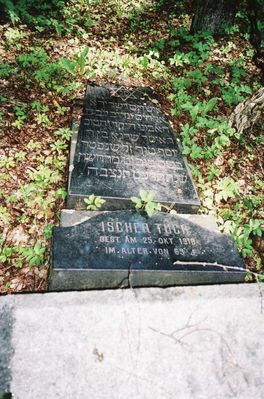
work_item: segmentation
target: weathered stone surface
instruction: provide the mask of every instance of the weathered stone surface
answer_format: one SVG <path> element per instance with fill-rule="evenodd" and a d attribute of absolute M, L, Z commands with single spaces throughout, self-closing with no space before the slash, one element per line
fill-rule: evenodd
<path fill-rule="evenodd" d="M 242 282 L 245 275 L 243 262 L 238 253 L 230 236 L 219 233 L 211 217 L 194 215 L 174 215 L 162 213 L 157 213 L 149 219 L 137 213 L 129 211 L 114 211 L 116 212 L 99 213 L 95 216 L 89 217 L 94 213 L 88 212 L 83 214 L 77 213 L 75 222 L 72 213 L 68 213 L 68 218 L 74 226 L 54 229 L 52 256 L 52 267 L 50 281 L 50 290 L 56 290 L 87 289 L 92 288 L 113 288 L 131 286 L 164 286 L 190 284 L 230 282 Z M 67 218 L 64 214 L 64 225 L 67 225 Z M 90 218 L 79 224 L 84 219 Z"/>
<path fill-rule="evenodd" d="M 207 398 L 222 399 L 260 399 L 264 397 L 264 383 L 263 306 L 264 286 L 255 284 L 233 285 L 137 289 L 19 295 L 0 297 L 0 310 L 3 303 L 13 308 L 14 322 L 11 341 L 14 349 L 10 372 L 12 378 L 10 390 L 13 394 L 13 399 L 75 399 L 80 398 L 103 399 L 109 398 L 120 399 L 203 399 Z M 1 354 L 11 348 L 7 343 L 1 349 Z"/>
<path fill-rule="evenodd" d="M 12 329 L 14 320 L 13 321 L 12 307 L 7 306 L 1 306 L 1 297 L 0 299 L 0 396 L 6 394 L 10 392 L 11 375 L 10 368 L 10 363 L 13 352 L 11 342 Z"/>
<path fill-rule="evenodd" d="M 60 226 L 63 227 L 71 227 L 75 225 L 77 225 L 88 220 L 93 217 L 97 215 L 103 214 L 107 214 L 109 212 L 95 211 L 77 211 L 70 209 L 64 209 L 61 211 L 60 220 Z"/>
<path fill-rule="evenodd" d="M 103 208 L 109 210 L 131 208 L 130 196 L 138 196 L 140 188 L 154 192 L 156 201 L 166 204 L 175 203 L 178 212 L 191 213 L 198 211 L 199 200 L 189 171 L 185 159 L 181 153 L 179 145 L 168 121 L 160 110 L 151 102 L 152 94 L 150 90 L 140 88 L 129 90 L 119 86 L 108 85 L 103 87 L 93 86 L 88 87 L 84 110 L 76 145 L 76 131 L 73 138 L 71 154 L 75 154 L 70 163 L 69 193 L 67 201 L 67 208 L 84 208 L 83 199 L 91 194 L 105 198 L 106 202 Z"/>

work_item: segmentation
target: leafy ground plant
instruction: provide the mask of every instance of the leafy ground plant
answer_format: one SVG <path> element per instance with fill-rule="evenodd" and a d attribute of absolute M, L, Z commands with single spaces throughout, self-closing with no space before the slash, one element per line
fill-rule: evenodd
<path fill-rule="evenodd" d="M 135 204 L 135 209 L 138 211 L 145 212 L 150 218 L 154 213 L 156 211 L 161 211 L 161 204 L 154 201 L 154 193 L 145 191 L 146 190 L 140 189 L 139 196 L 140 197 L 134 197 L 136 196 L 131 197 L 131 201 Z"/>
<path fill-rule="evenodd" d="M 87 206 L 87 210 L 95 211 L 100 210 L 103 205 L 106 201 L 99 196 L 94 196 L 96 195 L 92 194 L 91 195 L 84 199 L 84 201 Z"/>
<path fill-rule="evenodd" d="M 44 257 L 45 249 L 46 248 L 43 248 L 39 242 L 36 242 L 36 243 L 33 248 L 28 247 L 22 248 L 19 249 L 19 252 L 24 256 L 30 267 L 42 265 L 45 261 Z"/>

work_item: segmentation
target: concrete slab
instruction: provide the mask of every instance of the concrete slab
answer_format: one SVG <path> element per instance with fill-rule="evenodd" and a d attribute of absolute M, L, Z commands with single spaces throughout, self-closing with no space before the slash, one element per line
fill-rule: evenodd
<path fill-rule="evenodd" d="M 11 372 L 11 361 L 13 350 L 11 341 L 13 324 L 13 318 L 12 305 L 9 304 L 5 306 L 0 304 L 0 399 L 2 399 L 2 394 L 10 392 Z"/>
<path fill-rule="evenodd" d="M 0 323 L 12 320 L 11 336 L 1 343 L 12 356 L 7 362 L 11 368 L 10 390 L 14 399 L 33 399 L 59 398 L 76 399 L 80 398 L 99 399 L 111 398 L 118 399 L 154 399 L 204 399 L 208 398 L 221 399 L 236 398 L 243 399 L 264 398 L 264 349 L 263 342 L 264 326 L 263 301 L 264 287 L 259 285 L 212 286 L 139 289 L 18 295 L 0 298 L 0 313 L 5 311 L 5 318 L 1 318 Z M 2 380 L 0 375 L 0 393 Z"/>

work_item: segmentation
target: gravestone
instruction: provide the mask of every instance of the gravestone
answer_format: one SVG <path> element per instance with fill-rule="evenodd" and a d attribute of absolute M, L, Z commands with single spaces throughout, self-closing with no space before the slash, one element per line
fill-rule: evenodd
<path fill-rule="evenodd" d="M 71 148 L 70 168 L 67 207 L 73 209 L 85 209 L 83 199 L 92 194 L 103 197 L 106 201 L 104 208 L 110 210 L 133 208 L 130 196 L 138 196 L 140 188 L 153 192 L 156 201 L 166 205 L 174 204 L 178 212 L 189 213 L 196 213 L 200 203 L 185 159 L 182 155 L 179 144 L 173 131 L 164 115 L 155 105 L 152 91 L 145 88 L 138 88 L 130 90 L 120 86 L 108 85 L 102 87 L 89 85 L 87 91 L 83 114 L 78 134 L 74 133 Z"/>
<path fill-rule="evenodd" d="M 55 291 L 70 290 L 157 286 L 162 287 L 177 285 L 244 282 L 245 274 L 244 264 L 235 247 L 231 236 L 220 233 L 212 216 L 195 215 L 199 205 L 199 200 L 190 174 L 176 137 L 163 113 L 157 108 L 151 90 L 140 88 L 130 90 L 119 86 L 109 85 L 101 87 L 89 85 L 80 126 L 74 125 L 71 143 L 69 181 L 67 205 L 68 209 L 61 212 L 61 227 L 54 229 L 52 248 L 52 260 L 49 289 Z M 133 206 L 129 197 L 138 195 L 141 188 L 154 193 L 155 200 L 165 205 L 176 204 L 177 214 L 157 212 L 150 218 L 128 209 Z M 104 208 L 97 212 L 83 211 L 85 198 L 92 194 L 103 197 L 106 201 Z"/>
<path fill-rule="evenodd" d="M 156 213 L 149 219 L 137 213 L 128 210 L 109 212 L 79 212 L 68 210 L 62 212 L 62 225 L 67 227 L 54 228 L 52 255 L 52 272 L 50 278 L 50 290 L 58 291 L 63 290 L 156 286 L 164 287 L 174 285 L 243 282 L 245 275 L 244 264 L 235 248 L 231 236 L 219 233 L 213 218 L 209 216 L 187 215 L 174 215 L 166 213 Z"/>

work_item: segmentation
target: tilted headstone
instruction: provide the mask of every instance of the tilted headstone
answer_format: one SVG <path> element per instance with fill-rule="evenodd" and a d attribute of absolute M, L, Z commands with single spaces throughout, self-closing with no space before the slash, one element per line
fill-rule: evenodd
<path fill-rule="evenodd" d="M 52 258 L 49 289 L 54 291 L 110 288 L 156 286 L 163 287 L 177 285 L 244 282 L 245 274 L 244 263 L 235 247 L 231 236 L 220 233 L 213 218 L 209 216 L 193 215 L 198 209 L 199 201 L 191 176 L 175 135 L 163 113 L 154 104 L 151 90 L 140 88 L 130 90 L 119 86 L 110 85 L 101 87 L 89 85 L 80 126 L 74 125 L 71 144 L 69 186 L 67 204 L 69 209 L 62 211 L 61 227 L 54 229 L 52 248 Z M 165 205 L 175 204 L 178 214 L 164 213 L 155 213 L 151 218 L 127 209 L 134 206 L 130 200 L 130 196 L 138 196 L 140 189 L 153 192 L 155 200 Z M 84 199 L 92 194 L 103 197 L 106 201 L 103 209 L 98 212 L 81 211 L 84 207 Z"/>
<path fill-rule="evenodd" d="M 130 211 L 98 212 L 94 217 L 92 212 L 79 212 L 67 210 L 62 213 L 62 225 L 67 227 L 55 228 L 53 237 L 52 262 L 50 285 L 50 290 L 63 290 L 149 286 L 172 286 L 170 285 L 243 282 L 245 275 L 244 264 L 238 253 L 230 236 L 219 233 L 213 219 L 209 216 L 187 215 L 174 215 L 166 213 L 156 213 L 151 218 L 147 218 L 137 213 Z"/>
<path fill-rule="evenodd" d="M 110 85 L 101 87 L 88 85 L 83 114 L 79 131 L 72 141 L 71 158 L 67 207 L 74 209 L 84 209 L 83 199 L 92 194 L 103 197 L 106 201 L 104 208 L 109 210 L 130 208 L 133 206 L 130 200 L 130 196 L 138 196 L 140 188 L 153 192 L 156 201 L 165 204 L 174 204 L 178 212 L 193 213 L 197 211 L 200 203 L 185 159 L 182 154 L 176 137 L 163 113 L 154 105 L 151 90 L 140 88 L 129 90 L 119 86 Z"/>

